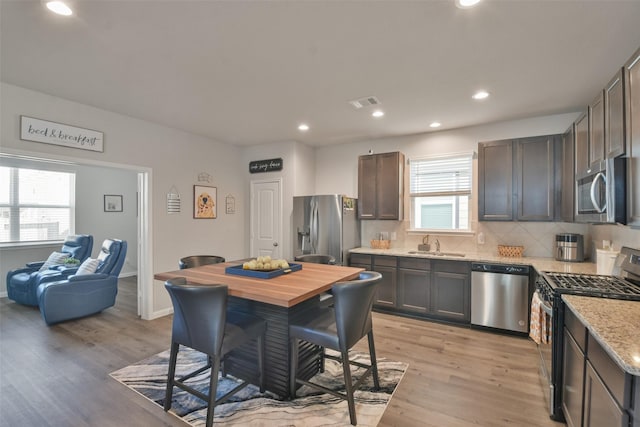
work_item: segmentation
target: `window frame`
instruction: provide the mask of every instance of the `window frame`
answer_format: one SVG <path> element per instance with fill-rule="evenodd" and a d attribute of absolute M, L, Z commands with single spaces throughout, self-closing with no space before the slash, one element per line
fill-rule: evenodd
<path fill-rule="evenodd" d="M 68 234 L 75 234 L 75 213 L 76 171 L 70 167 L 65 167 L 65 164 L 49 163 L 28 160 L 20 158 L 6 157 L 4 155 L 0 157 L 0 166 L 9 169 L 9 203 L 0 202 L 0 208 L 9 210 L 9 241 L 0 242 L 0 248 L 22 247 L 33 246 L 44 246 L 61 243 L 63 238 L 31 240 L 20 240 L 20 210 L 32 208 L 39 209 L 68 209 L 69 230 Z M 42 204 L 37 204 L 30 202 L 21 204 L 18 199 L 19 189 L 19 169 L 28 170 L 34 170 L 42 172 L 63 173 L 69 175 L 69 204 L 58 204 L 54 203 Z"/>
<path fill-rule="evenodd" d="M 474 152 L 460 152 L 438 155 L 416 157 L 409 159 L 409 190 L 408 195 L 409 199 L 410 221 L 409 234 L 474 234 L 472 217 L 473 211 L 472 202 L 473 198 L 474 178 L 474 168 L 473 164 Z M 429 192 L 412 192 L 414 183 L 414 165 L 417 163 L 433 161 L 433 162 L 447 160 L 462 159 L 467 163 L 468 178 L 468 188 L 448 191 L 444 190 Z M 455 205 L 461 205 L 458 196 L 467 196 L 467 207 L 466 212 L 468 228 L 463 229 L 459 228 L 451 228 L 447 229 L 437 228 L 420 228 L 416 226 L 416 199 L 424 197 L 455 197 L 452 203 Z M 455 222 L 460 220 L 460 213 L 458 208 L 457 218 Z"/>

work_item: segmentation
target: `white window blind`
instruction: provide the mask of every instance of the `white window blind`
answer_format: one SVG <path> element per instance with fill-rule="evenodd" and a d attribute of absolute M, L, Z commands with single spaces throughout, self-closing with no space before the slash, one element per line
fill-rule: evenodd
<path fill-rule="evenodd" d="M 450 195 L 458 195 L 471 194 L 472 181 L 472 153 L 467 154 L 461 154 L 443 157 L 416 159 L 410 160 L 410 196 L 414 197 L 427 196 Z"/>
<path fill-rule="evenodd" d="M 0 243 L 36 241 L 58 241 L 73 232 L 74 209 L 75 173 L 15 167 L 3 167 L 0 170 Z"/>

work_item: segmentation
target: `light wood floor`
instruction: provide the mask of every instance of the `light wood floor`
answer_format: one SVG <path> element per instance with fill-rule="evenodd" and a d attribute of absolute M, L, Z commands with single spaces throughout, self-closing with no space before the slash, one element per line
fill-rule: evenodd
<path fill-rule="evenodd" d="M 36 308 L 22 306 L 4 298 L 0 299 L 0 426 L 42 427 L 47 426 L 186 426 L 183 422 L 111 379 L 109 373 L 168 348 L 170 339 L 171 316 L 145 322 L 136 317 L 135 278 L 120 279 L 120 289 L 116 305 L 98 315 L 47 327 Z M 407 362 L 409 367 L 379 425 L 384 426 L 562 426 L 548 419 L 537 371 L 538 361 L 534 344 L 527 339 L 375 313 L 374 328 L 378 357 Z M 357 346 L 366 351 L 366 339 Z"/>

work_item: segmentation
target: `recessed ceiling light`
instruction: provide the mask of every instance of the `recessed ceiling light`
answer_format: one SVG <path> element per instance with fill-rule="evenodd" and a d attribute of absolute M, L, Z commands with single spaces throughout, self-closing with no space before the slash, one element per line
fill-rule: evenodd
<path fill-rule="evenodd" d="M 485 91 L 482 90 L 477 92 L 471 97 L 476 100 L 481 100 L 485 99 L 489 97 L 489 93 Z"/>
<path fill-rule="evenodd" d="M 306 124 L 303 123 L 299 125 L 298 128 L 299 131 L 305 132 L 309 130 L 309 126 Z"/>
<path fill-rule="evenodd" d="M 69 16 L 73 13 L 71 9 L 64 2 L 60 1 L 48 1 L 46 4 L 47 8 L 53 12 L 57 14 L 65 16 Z"/>
<path fill-rule="evenodd" d="M 456 7 L 463 9 L 470 8 L 478 4 L 481 0 L 455 0 L 455 3 Z"/>
<path fill-rule="evenodd" d="M 441 126 L 441 123 L 439 122 L 432 122 L 429 126 L 432 128 L 437 128 Z"/>
<path fill-rule="evenodd" d="M 375 110 L 372 114 L 373 117 L 378 118 L 383 117 L 385 113 L 383 111 L 379 110 Z"/>

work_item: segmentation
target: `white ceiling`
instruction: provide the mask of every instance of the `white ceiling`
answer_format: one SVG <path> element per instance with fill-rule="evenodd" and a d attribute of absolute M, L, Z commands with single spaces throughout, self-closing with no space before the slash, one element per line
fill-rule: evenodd
<path fill-rule="evenodd" d="M 433 131 L 428 125 L 437 119 L 447 129 L 510 119 L 576 111 L 585 107 L 640 44 L 640 1 L 486 0 L 473 9 L 456 9 L 453 0 L 409 1 L 151 1 L 77 0 L 71 3 L 76 14 L 69 18 L 53 15 L 37 0 L 1 0 L 1 42 L 0 79 L 4 82 L 206 136 L 222 142 L 245 145 L 296 140 L 315 146 L 363 139 Z M 371 109 L 355 110 L 347 101 L 371 95 L 378 97 L 386 114 L 381 120 L 370 117 Z M 481 88 L 490 91 L 492 97 L 482 102 L 470 100 L 473 92 Z M 296 129 L 300 122 L 309 123 L 311 130 L 303 134 Z"/>

